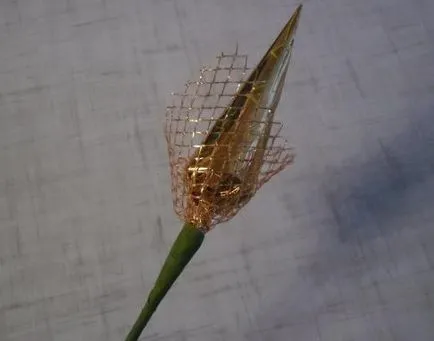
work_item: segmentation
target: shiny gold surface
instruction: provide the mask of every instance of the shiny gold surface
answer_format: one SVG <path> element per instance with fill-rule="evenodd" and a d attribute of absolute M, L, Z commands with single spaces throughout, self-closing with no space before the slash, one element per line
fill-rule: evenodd
<path fill-rule="evenodd" d="M 203 69 L 197 82 L 188 82 L 184 93 L 174 95 L 174 104 L 168 108 L 166 131 L 172 175 L 172 188 L 176 213 L 184 220 L 192 223 L 207 231 L 214 225 L 230 219 L 246 204 L 259 188 L 275 174 L 293 161 L 294 156 L 291 148 L 286 147 L 286 141 L 279 136 L 281 125 L 274 121 L 274 114 L 279 102 L 291 56 L 294 36 L 297 28 L 302 6 L 300 5 L 264 56 L 246 79 L 247 56 L 238 54 L 238 47 L 234 54 L 228 55 L 222 54 L 217 57 L 218 63 L 214 69 Z"/>

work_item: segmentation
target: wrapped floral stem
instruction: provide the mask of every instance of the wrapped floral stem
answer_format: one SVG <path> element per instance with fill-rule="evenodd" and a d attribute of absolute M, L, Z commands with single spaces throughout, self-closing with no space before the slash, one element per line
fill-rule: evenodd
<path fill-rule="evenodd" d="M 174 103 L 167 108 L 166 135 L 168 146 L 174 207 L 177 214 L 185 223 L 173 245 L 157 279 L 138 318 L 125 341 L 136 341 L 159 305 L 180 274 L 202 244 L 205 234 L 218 224 L 230 220 L 254 195 L 260 187 L 288 165 L 293 162 L 294 156 L 292 149 L 286 145 L 286 141 L 280 136 L 281 124 L 273 119 L 279 102 L 291 56 L 294 36 L 297 28 L 302 6 L 300 5 L 258 64 L 248 75 L 247 56 L 238 53 L 238 47 L 234 54 L 222 54 L 217 57 L 217 66 L 213 68 L 203 68 L 197 81 L 187 83 L 184 93 L 173 95 Z"/>
<path fill-rule="evenodd" d="M 185 223 L 182 229 L 174 243 L 168 255 L 157 279 L 140 314 L 126 339 L 128 341 L 138 340 L 139 336 L 161 301 L 180 274 L 196 252 L 201 246 L 204 239 L 204 234 L 195 227 L 189 223 Z"/>

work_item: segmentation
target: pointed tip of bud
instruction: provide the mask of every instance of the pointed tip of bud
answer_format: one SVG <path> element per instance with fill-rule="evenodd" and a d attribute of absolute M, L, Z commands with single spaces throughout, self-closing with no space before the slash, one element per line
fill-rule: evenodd
<path fill-rule="evenodd" d="M 289 62 L 288 51 L 291 49 L 298 25 L 303 5 L 301 3 L 295 10 L 288 21 L 280 32 L 277 37 L 264 55 L 259 63 L 253 70 L 249 78 L 249 81 L 269 81 L 272 76 L 274 75 L 273 70 L 280 67 L 278 65 L 283 63 L 286 69 Z M 284 78 L 285 71 L 278 76 Z"/>
<path fill-rule="evenodd" d="M 300 17 L 303 6 L 301 3 L 296 9 L 282 30 L 277 39 L 275 43 L 280 42 L 281 42 L 283 38 L 288 43 L 290 43 L 294 36 L 296 32 Z"/>
<path fill-rule="evenodd" d="M 298 20 L 300 16 L 302 11 L 303 5 L 301 2 L 297 7 L 292 15 L 290 21 L 293 18 L 297 20 Z"/>
<path fill-rule="evenodd" d="M 280 32 L 277 37 L 268 50 L 265 54 L 262 60 L 257 67 L 262 67 L 263 62 L 271 56 L 275 58 L 272 59 L 278 60 L 282 54 L 284 50 L 292 45 L 294 37 L 296 33 L 302 10 L 303 6 L 301 3 L 295 10 L 288 21 Z"/>
<path fill-rule="evenodd" d="M 299 4 L 296 10 L 296 13 L 300 13 L 302 9 L 303 5 L 302 3 L 300 4 Z"/>

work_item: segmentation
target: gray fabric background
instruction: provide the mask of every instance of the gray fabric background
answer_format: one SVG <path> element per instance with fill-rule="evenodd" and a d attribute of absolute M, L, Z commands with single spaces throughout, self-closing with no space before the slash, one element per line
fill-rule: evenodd
<path fill-rule="evenodd" d="M 268 183 L 236 218 L 208 234 L 205 244 L 161 306 L 141 340 L 152 341 L 434 341 L 434 1 L 428 0 L 306 0 L 295 46 L 294 61 L 277 115 L 286 124 L 285 133 L 298 154 L 294 165 Z M 251 64 L 256 63 L 296 7 L 294 0 L 1 0 L 0 5 L 0 341 L 120 341 L 125 335 L 155 278 L 169 248 L 181 226 L 172 209 L 165 142 L 161 126 L 170 92 L 182 89 L 184 82 L 197 75 L 201 65 L 213 65 L 217 53 L 233 51 L 238 40 L 240 51 L 249 54 Z"/>

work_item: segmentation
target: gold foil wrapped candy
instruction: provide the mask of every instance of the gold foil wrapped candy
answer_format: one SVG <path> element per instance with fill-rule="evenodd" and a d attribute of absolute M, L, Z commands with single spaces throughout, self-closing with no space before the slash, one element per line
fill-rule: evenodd
<path fill-rule="evenodd" d="M 301 10 L 300 5 L 262 59 L 247 78 L 247 56 L 238 53 L 238 46 L 234 54 L 222 54 L 217 57 L 217 67 L 202 69 L 198 80 L 187 83 L 184 93 L 174 95 L 174 103 L 167 108 L 166 137 L 168 145 L 172 182 L 172 188 L 175 211 L 184 221 L 189 222 L 205 232 L 214 225 L 229 220 L 248 202 L 258 189 L 274 175 L 293 162 L 294 155 L 292 150 L 280 136 L 281 124 L 273 119 L 280 98 L 291 56 L 294 35 L 296 31 Z"/>

